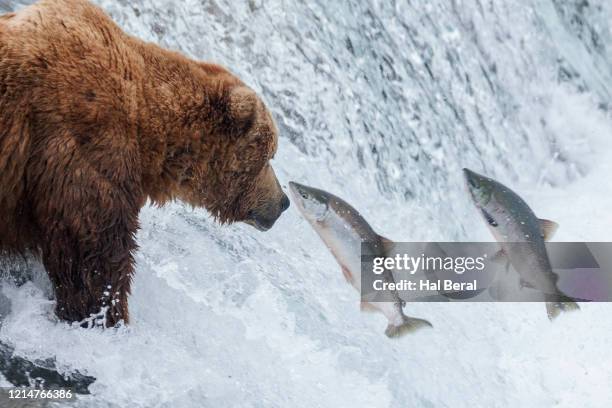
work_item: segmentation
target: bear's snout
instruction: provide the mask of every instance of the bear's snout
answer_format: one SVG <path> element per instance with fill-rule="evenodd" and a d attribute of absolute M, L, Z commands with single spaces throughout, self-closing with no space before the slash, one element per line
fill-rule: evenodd
<path fill-rule="evenodd" d="M 285 210 L 289 209 L 290 203 L 289 198 L 283 193 L 281 193 L 281 198 L 277 202 L 267 205 L 263 208 L 249 211 L 248 213 L 246 222 L 261 231 L 266 231 L 270 229 Z"/>

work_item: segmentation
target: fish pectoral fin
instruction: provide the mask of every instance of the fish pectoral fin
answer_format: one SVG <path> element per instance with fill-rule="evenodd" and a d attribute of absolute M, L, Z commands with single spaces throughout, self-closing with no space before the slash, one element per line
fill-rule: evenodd
<path fill-rule="evenodd" d="M 559 224 L 553 221 L 545 219 L 539 219 L 538 222 L 539 220 L 540 229 L 542 238 L 546 241 L 549 241 L 553 236 L 559 227 Z"/>
<path fill-rule="evenodd" d="M 354 279 L 352 274 L 350 270 L 347 268 L 343 266 L 341 268 L 344 277 L 348 283 L 352 284 Z"/>
<path fill-rule="evenodd" d="M 504 250 L 500 249 L 491 257 L 490 258 L 491 262 L 492 262 L 499 265 L 504 265 L 504 268 L 506 273 L 509 271 L 511 264 Z"/>
<path fill-rule="evenodd" d="M 507 257 L 506 254 L 503 249 L 500 249 L 490 258 L 492 263 L 493 262 L 499 264 L 505 264 L 509 262 Z"/>
<path fill-rule="evenodd" d="M 372 303 L 364 301 L 361 301 L 360 306 L 360 311 L 363 312 L 369 312 L 367 313 L 377 312 L 378 310 Z"/>

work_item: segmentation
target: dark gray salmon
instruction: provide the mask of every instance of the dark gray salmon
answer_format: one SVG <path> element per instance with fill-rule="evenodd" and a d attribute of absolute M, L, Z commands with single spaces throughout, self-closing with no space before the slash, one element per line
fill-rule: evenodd
<path fill-rule="evenodd" d="M 548 220 L 538 219 L 532 210 L 522 198 L 510 189 L 497 181 L 474 172 L 468 169 L 463 169 L 466 184 L 472 199 L 501 248 L 499 255 L 508 261 L 520 275 L 522 285 L 536 289 L 544 294 L 544 298 L 549 319 L 554 319 L 560 312 L 579 309 L 577 304 L 557 287 L 558 276 L 553 272 L 546 249 L 545 240 L 550 238 L 557 228 L 557 224 Z"/>

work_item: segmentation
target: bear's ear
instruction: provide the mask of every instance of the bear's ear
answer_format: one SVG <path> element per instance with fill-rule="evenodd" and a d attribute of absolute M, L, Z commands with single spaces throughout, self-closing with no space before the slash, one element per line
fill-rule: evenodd
<path fill-rule="evenodd" d="M 229 99 L 229 111 L 232 120 L 239 124 L 244 125 L 253 121 L 255 115 L 256 107 L 258 100 L 257 96 L 253 90 L 245 86 L 237 86 L 230 92 Z"/>

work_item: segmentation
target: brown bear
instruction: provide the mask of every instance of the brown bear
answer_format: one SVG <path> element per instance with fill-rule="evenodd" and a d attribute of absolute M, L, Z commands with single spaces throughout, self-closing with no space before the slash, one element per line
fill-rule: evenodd
<path fill-rule="evenodd" d="M 56 292 L 56 316 L 69 321 L 92 322 L 112 326 L 123 320 L 128 323 L 128 298 L 134 266 L 139 211 L 148 199 L 159 205 L 175 199 L 206 209 L 221 222 L 246 221 L 261 230 L 269 229 L 289 204 L 269 163 L 277 148 L 277 130 L 271 115 L 259 97 L 233 74 L 217 65 L 196 61 L 125 34 L 101 9 L 83 0 L 43 0 L 18 12 L 0 16 L 0 246 L 5 253 L 32 251 L 40 255 Z"/>

